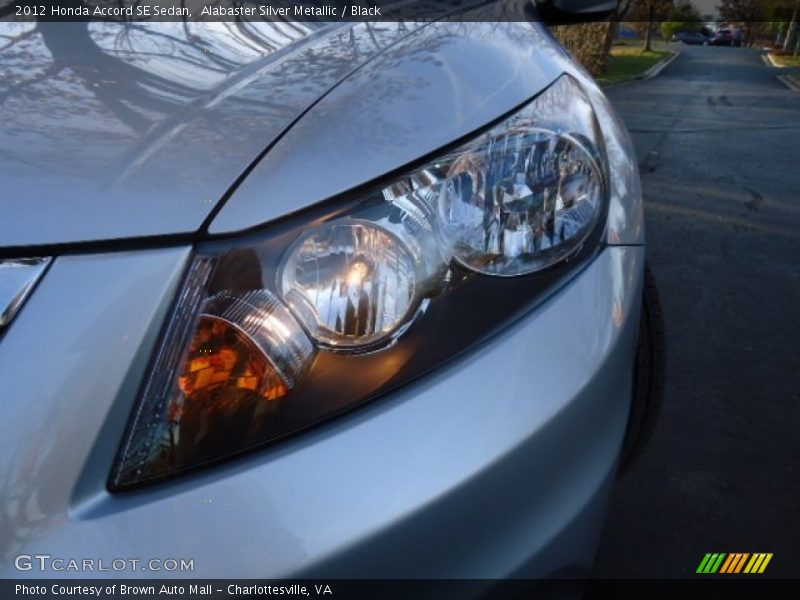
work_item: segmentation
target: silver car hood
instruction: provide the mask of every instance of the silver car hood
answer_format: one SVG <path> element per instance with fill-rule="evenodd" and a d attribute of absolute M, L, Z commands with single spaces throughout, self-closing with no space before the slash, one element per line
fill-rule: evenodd
<path fill-rule="evenodd" d="M 188 233 L 198 230 L 220 199 L 283 131 L 338 82 L 381 51 L 416 28 L 411 24 L 237 23 L 0 23 L 0 184 L 0 249 Z"/>

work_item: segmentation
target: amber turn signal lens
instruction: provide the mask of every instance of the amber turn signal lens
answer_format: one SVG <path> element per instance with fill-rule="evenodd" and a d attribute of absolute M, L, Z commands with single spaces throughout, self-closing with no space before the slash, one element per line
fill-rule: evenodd
<path fill-rule="evenodd" d="M 313 358 L 313 346 L 287 309 L 267 289 L 244 291 L 223 291 L 208 298 L 199 308 L 199 313 L 187 329 L 186 342 L 176 346 L 185 348 L 175 365 L 153 389 L 168 389 L 162 402 L 149 405 L 150 411 L 138 413 L 134 428 L 135 442 L 126 447 L 121 475 L 126 482 L 136 483 L 191 467 L 233 451 L 249 447 L 274 434 L 275 418 L 292 398 L 291 392 Z"/>
<path fill-rule="evenodd" d="M 208 417 L 235 419 L 242 417 L 255 429 L 261 428 L 263 419 L 276 408 L 280 400 L 288 395 L 295 382 L 295 377 L 304 367 L 311 353 L 311 347 L 301 330 L 293 325 L 288 312 L 268 293 L 259 290 L 242 293 L 223 292 L 209 299 L 198 319 L 177 383 L 180 392 L 172 397 L 168 411 L 168 418 L 176 427 L 182 438 L 196 442 L 206 438 Z M 280 356 L 293 348 L 301 357 Z"/>
<path fill-rule="evenodd" d="M 185 413 L 198 411 L 212 414 L 220 412 L 229 413 L 247 404 L 274 401 L 288 394 L 289 388 L 263 353 L 236 327 L 217 317 L 204 315 L 200 319 L 179 379 L 179 386 L 183 394 L 174 398 L 170 410 L 170 420 L 180 421 Z"/>

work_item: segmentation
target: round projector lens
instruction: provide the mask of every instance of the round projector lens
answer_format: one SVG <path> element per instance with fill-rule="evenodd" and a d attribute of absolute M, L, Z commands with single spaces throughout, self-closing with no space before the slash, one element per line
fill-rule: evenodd
<path fill-rule="evenodd" d="M 515 276 L 537 271 L 563 259 L 578 247 L 592 229 L 602 206 L 603 178 L 597 163 L 588 150 L 592 142 L 579 136 L 566 136 L 547 130 L 522 126 L 483 140 L 456 158 L 452 163 L 437 202 L 442 237 L 456 259 L 465 266 L 476 271 L 497 276 Z"/>
<path fill-rule="evenodd" d="M 317 341 L 330 347 L 351 348 L 373 345 L 390 335 L 402 325 L 413 308 L 416 300 L 417 268 L 412 252 L 396 235 L 367 221 L 347 220 L 332 222 L 314 229 L 299 240 L 290 251 L 283 267 L 279 283 L 285 301 Z"/>

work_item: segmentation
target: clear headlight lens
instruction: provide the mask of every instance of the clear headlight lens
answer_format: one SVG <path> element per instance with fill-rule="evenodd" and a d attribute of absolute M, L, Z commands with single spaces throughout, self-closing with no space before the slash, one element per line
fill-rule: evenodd
<path fill-rule="evenodd" d="M 565 258 L 583 242 L 597 221 L 605 196 L 606 174 L 604 168 L 602 138 L 590 103 L 576 82 L 564 75 L 544 93 L 509 119 L 447 158 L 447 183 L 438 196 L 438 213 L 442 236 L 456 260 L 471 269 L 488 274 L 502 276 L 522 275 L 543 269 Z"/>
<path fill-rule="evenodd" d="M 406 175 L 361 196 L 316 209 L 233 243 L 212 243 L 199 247 L 177 300 L 112 475 L 111 489 L 122 489 L 159 479 L 266 443 L 338 413 L 407 382 L 469 347 L 526 309 L 563 278 L 563 271 L 545 269 L 575 256 L 589 256 L 601 235 L 600 224 L 607 206 L 605 152 L 593 110 L 578 84 L 566 74 L 528 105 L 474 139 Z"/>
<path fill-rule="evenodd" d="M 417 264 L 414 256 L 400 238 L 374 223 L 354 221 L 331 223 L 312 230 L 296 244 L 282 270 L 281 291 L 283 297 L 317 342 L 334 347 L 366 346 L 391 333 L 401 325 L 417 300 Z"/>
<path fill-rule="evenodd" d="M 574 249 L 591 229 L 599 212 L 603 187 L 603 177 L 600 168 L 585 148 L 585 142 L 553 132 L 520 125 L 504 135 L 494 136 L 459 157 L 450 167 L 445 190 L 440 195 L 438 203 L 444 237 L 452 248 L 455 258 L 471 269 L 493 275 L 519 275 L 539 270 L 560 260 Z"/>

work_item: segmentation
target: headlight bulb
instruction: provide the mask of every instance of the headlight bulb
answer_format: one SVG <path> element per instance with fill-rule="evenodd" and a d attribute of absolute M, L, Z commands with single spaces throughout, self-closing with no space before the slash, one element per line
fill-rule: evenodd
<path fill-rule="evenodd" d="M 280 284 L 283 297 L 315 340 L 324 345 L 336 348 L 368 347 L 372 343 L 385 337 L 402 324 L 417 300 L 417 262 L 409 246 L 395 234 L 373 222 L 352 219 L 332 222 L 314 229 L 298 241 L 290 251 L 282 272 Z"/>

